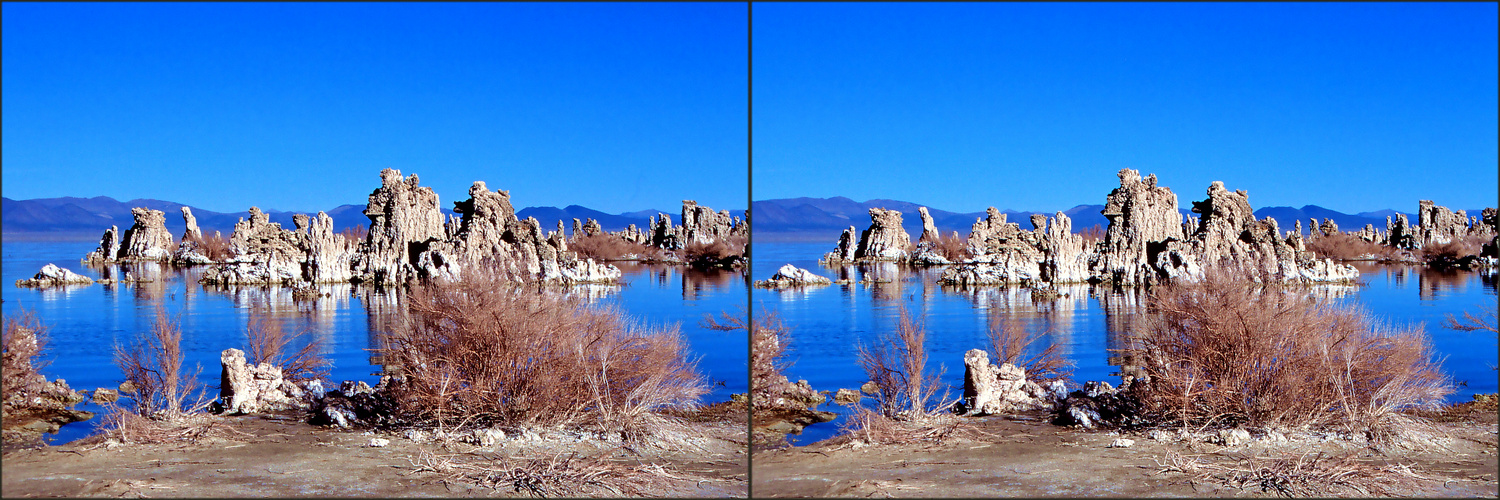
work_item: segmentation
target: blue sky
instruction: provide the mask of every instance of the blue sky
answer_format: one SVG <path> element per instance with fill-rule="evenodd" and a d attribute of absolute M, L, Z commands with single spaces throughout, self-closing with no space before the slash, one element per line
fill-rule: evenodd
<path fill-rule="evenodd" d="M 1118 183 L 1117 170 L 1128 167 L 1157 175 L 1186 209 L 1215 179 L 1248 192 L 1253 207 L 1318 205 L 1350 213 L 1391 208 L 1412 212 L 1421 198 L 1462 210 L 1497 205 L 1497 127 L 1497 9 L 1495 3 L 1437 4 L 1122 4 L 1118 3 L 804 4 L 755 4 L 753 14 L 753 198 L 768 199 L 803 196 L 900 199 L 957 211 L 978 211 L 987 206 L 1024 210 L 1062 210 L 1078 204 L 1099 204 Z"/>
<path fill-rule="evenodd" d="M 117 4 L 4 3 L 3 14 L 3 193 L 14 199 L 65 196 L 165 199 L 229 213 L 255 206 L 285 210 L 316 210 L 365 201 L 384 167 L 395 167 L 436 189 L 445 208 L 466 197 L 475 179 L 510 192 L 516 207 L 582 205 L 612 213 L 651 208 L 674 212 L 685 197 L 718 209 L 745 209 L 747 144 L 747 10 L 745 4 L 307 4 L 303 3 Z"/>

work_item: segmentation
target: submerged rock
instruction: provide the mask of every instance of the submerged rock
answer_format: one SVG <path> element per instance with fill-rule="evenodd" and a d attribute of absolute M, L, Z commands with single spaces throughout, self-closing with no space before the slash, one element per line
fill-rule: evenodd
<path fill-rule="evenodd" d="M 69 285 L 86 285 L 93 284 L 95 280 L 49 263 L 44 266 L 30 279 L 17 280 L 16 287 L 36 287 L 40 288 Z"/>
<path fill-rule="evenodd" d="M 779 288 L 831 284 L 832 280 L 807 270 L 798 268 L 790 264 L 785 264 L 769 279 L 755 282 L 754 286 L 766 288 Z"/>

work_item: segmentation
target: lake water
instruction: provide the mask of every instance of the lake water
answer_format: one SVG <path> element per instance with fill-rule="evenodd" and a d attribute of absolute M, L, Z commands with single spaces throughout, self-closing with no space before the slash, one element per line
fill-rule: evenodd
<path fill-rule="evenodd" d="M 856 344 L 870 345 L 880 332 L 892 329 L 904 304 L 910 314 L 926 320 L 928 370 L 947 369 L 941 379 L 952 388 L 952 398 L 961 396 L 964 371 L 963 354 L 969 349 L 987 347 L 986 330 L 991 317 L 1019 317 L 1031 331 L 1051 330 L 1039 344 L 1054 343 L 1074 364 L 1074 381 L 1107 380 L 1116 385 L 1126 360 L 1108 350 L 1117 347 L 1145 302 L 1139 291 L 1110 292 L 1085 285 L 1059 287 L 1065 298 L 1037 301 L 1023 288 L 983 287 L 965 290 L 935 284 L 943 269 L 903 270 L 893 265 L 850 266 L 834 269 L 818 267 L 817 258 L 833 248 L 837 238 L 822 242 L 780 242 L 760 238 L 753 244 L 751 276 L 755 281 L 768 278 L 787 262 L 833 279 L 892 279 L 892 284 L 851 284 L 783 290 L 754 289 L 752 296 L 754 312 L 774 311 L 793 331 L 790 380 L 806 379 L 816 390 L 856 389 L 868 379 L 856 362 Z M 1446 317 L 1496 306 L 1496 275 L 1467 272 L 1439 272 L 1411 266 L 1358 265 L 1362 286 L 1316 286 L 1313 292 L 1368 309 L 1377 319 L 1399 325 L 1424 323 L 1437 351 L 1446 358 L 1444 369 L 1461 385 L 1449 401 L 1466 401 L 1474 394 L 1497 392 L 1497 338 L 1490 332 L 1463 332 L 1441 328 Z M 836 435 L 842 419 L 809 427 L 792 441 L 803 444 Z M 844 413 L 844 407 L 829 403 L 820 409 Z"/>
<path fill-rule="evenodd" d="M 155 282 L 136 285 L 94 285 L 32 290 L 14 286 L 15 280 L 29 278 L 49 262 L 98 280 L 102 272 L 82 266 L 78 259 L 98 246 L 97 240 L 25 241 L 5 240 L 2 265 L 3 311 L 8 317 L 23 308 L 34 312 L 50 330 L 49 348 L 42 357 L 51 364 L 42 371 L 50 378 L 63 377 L 73 389 L 116 388 L 123 378 L 111 359 L 113 346 L 150 330 L 158 306 L 181 319 L 186 364 L 190 373 L 195 364 L 203 367 L 198 379 L 210 387 L 211 396 L 217 395 L 221 351 L 230 347 L 243 349 L 251 307 L 267 311 L 289 329 L 308 328 L 325 342 L 325 354 L 332 362 L 330 380 L 363 380 L 372 385 L 378 381 L 381 367 L 372 363 L 370 349 L 378 346 L 378 336 L 399 306 L 395 295 L 352 285 L 327 285 L 320 287 L 331 296 L 310 300 L 294 300 L 288 287 L 205 288 L 197 282 L 203 268 L 164 271 L 155 264 L 138 265 L 132 272 L 161 278 Z M 715 384 L 705 403 L 727 400 L 731 394 L 748 391 L 748 345 L 744 331 L 717 331 L 701 327 L 702 318 L 723 312 L 738 313 L 744 306 L 748 281 L 742 272 L 702 272 L 683 267 L 619 264 L 624 273 L 621 286 L 581 286 L 569 290 L 595 304 L 618 306 L 623 312 L 650 325 L 679 324 L 702 374 Z M 56 443 L 70 441 L 91 434 L 97 418 L 66 426 L 49 441 Z M 89 402 L 78 408 L 98 413 L 102 408 Z"/>

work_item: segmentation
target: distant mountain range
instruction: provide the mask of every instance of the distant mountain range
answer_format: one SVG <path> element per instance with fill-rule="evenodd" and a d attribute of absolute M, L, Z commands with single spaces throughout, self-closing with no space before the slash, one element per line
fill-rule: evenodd
<path fill-rule="evenodd" d="M 914 237 L 921 234 L 922 226 L 917 210 L 920 204 L 897 200 L 877 199 L 859 202 L 844 197 L 822 198 L 804 198 L 753 201 L 753 229 L 758 233 L 815 233 L 835 236 L 851 225 L 861 232 L 870 225 L 868 210 L 874 208 L 894 209 L 903 212 L 903 228 Z M 1264 207 L 1254 212 L 1257 218 L 1273 217 L 1284 231 L 1292 228 L 1299 219 L 1305 223 L 1310 218 L 1333 219 L 1342 230 L 1358 230 L 1368 223 L 1384 230 L 1386 217 L 1399 212 L 1392 210 L 1347 214 L 1314 205 L 1307 205 L 1300 208 L 1284 207 Z M 954 230 L 966 236 L 976 220 L 987 216 L 985 212 L 956 213 L 928 206 L 929 212 L 939 230 L 946 234 Z M 1081 231 L 1093 226 L 1108 227 L 1108 221 L 1101 213 L 1104 205 L 1079 205 L 1062 211 L 1071 218 L 1074 231 Z M 1032 229 L 1029 220 L 1034 211 L 1001 210 L 1010 222 L 1020 223 L 1023 229 Z M 1417 222 L 1414 214 L 1405 213 L 1413 225 Z M 1181 214 L 1194 215 L 1189 210 L 1179 209 Z M 1056 212 L 1040 212 L 1050 217 Z M 1472 216 L 1479 210 L 1468 210 Z"/>
<path fill-rule="evenodd" d="M 21 200 L 0 197 L 0 230 L 7 234 L 101 234 L 112 225 L 124 230 L 133 224 L 132 207 L 143 207 L 165 211 L 166 226 L 172 234 L 180 236 L 186 226 L 180 213 L 181 203 L 150 199 L 138 199 L 121 202 L 109 197 L 101 196 L 92 198 L 65 197 Z M 547 207 L 527 207 L 517 211 L 518 218 L 537 217 L 544 230 L 554 229 L 560 219 L 570 233 L 573 217 L 582 220 L 594 218 L 608 231 L 622 230 L 632 223 L 642 228 L 647 226 L 649 218 L 665 212 L 678 224 L 681 210 L 645 210 L 616 214 L 609 214 L 577 205 L 563 208 Z M 226 237 L 232 233 L 234 224 L 248 216 L 248 212 L 224 213 L 190 207 L 201 229 L 207 233 L 219 231 Z M 363 214 L 366 204 L 347 204 L 325 211 L 333 219 L 335 232 L 359 225 L 369 226 L 369 218 Z M 272 220 L 289 229 L 294 227 L 293 216 L 298 213 L 310 213 L 263 209 Z M 730 213 L 743 219 L 743 209 Z M 452 213 L 451 209 L 444 209 L 445 214 Z"/>

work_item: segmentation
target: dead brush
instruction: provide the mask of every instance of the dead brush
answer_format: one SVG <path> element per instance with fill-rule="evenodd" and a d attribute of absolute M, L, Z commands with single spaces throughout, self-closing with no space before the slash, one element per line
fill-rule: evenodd
<path fill-rule="evenodd" d="M 1454 390 L 1421 326 L 1399 329 L 1373 322 L 1366 311 L 1318 300 L 1299 289 L 1249 283 L 1221 271 L 1211 271 L 1199 282 L 1180 281 L 1153 289 L 1148 300 L 1150 314 L 1138 339 L 1143 368 L 1151 383 L 1141 398 L 1149 421 L 1206 427 L 1244 424 L 1263 427 L 1329 426 L 1364 432 L 1375 442 L 1391 437 L 1410 420 L 1398 412 L 1411 408 L 1435 408 Z"/>
<path fill-rule="evenodd" d="M 1106 230 L 1101 225 L 1095 224 L 1095 225 L 1080 231 L 1077 234 L 1081 236 L 1085 242 L 1099 243 L 1103 241 L 1106 235 Z"/>
<path fill-rule="evenodd" d="M 936 240 L 932 242 L 932 250 L 951 262 L 964 262 L 969 260 L 973 257 L 968 247 L 968 237 L 960 237 L 957 231 L 954 231 L 945 236 L 940 234 Z"/>
<path fill-rule="evenodd" d="M 721 312 L 721 320 L 714 320 L 711 316 L 705 320 L 704 325 L 709 328 L 724 331 L 749 330 L 751 335 L 751 372 L 750 377 L 751 401 L 754 408 L 766 408 L 784 392 L 789 382 L 784 372 L 793 364 L 788 358 L 792 340 L 791 327 L 784 325 L 774 311 L 768 311 L 747 322 L 744 318 L 750 315 L 735 316 Z"/>
<path fill-rule="evenodd" d="M 1377 496 L 1386 497 L 1400 495 L 1405 491 L 1432 482 L 1432 478 L 1420 474 L 1407 464 L 1373 464 L 1356 460 L 1353 454 L 1327 455 L 1321 452 L 1276 458 L 1268 457 L 1241 457 L 1231 464 L 1222 464 L 1186 457 L 1169 449 L 1164 460 L 1156 460 L 1161 472 L 1178 472 L 1190 475 L 1197 482 L 1215 483 L 1244 490 L 1258 486 L 1261 492 L 1268 492 L 1287 497 L 1324 497 L 1352 494 L 1363 497 Z"/>
<path fill-rule="evenodd" d="M 588 306 L 579 299 L 515 285 L 469 269 L 459 280 L 434 282 L 410 288 L 407 299 L 408 313 L 387 337 L 385 347 L 378 350 L 389 363 L 402 367 L 405 380 L 391 388 L 406 417 L 421 422 L 448 424 L 464 422 L 514 427 L 561 426 L 594 428 L 638 441 L 669 434 L 670 419 L 652 412 L 657 408 L 694 406 L 707 389 L 676 327 L 647 328 L 634 323 L 616 309 Z"/>
<path fill-rule="evenodd" d="M 665 260 L 666 255 L 661 249 L 629 241 L 621 237 L 609 234 L 599 234 L 595 235 L 585 235 L 570 241 L 568 245 L 570 250 L 575 252 L 581 258 L 585 258 L 601 261 L 620 260 L 631 257 L 644 260 Z"/>
<path fill-rule="evenodd" d="M 158 307 L 151 331 L 123 346 L 115 345 L 114 361 L 126 377 L 122 387 L 131 388 L 121 396 L 130 399 L 131 405 L 108 404 L 103 428 L 106 434 L 125 442 L 159 442 L 175 439 L 196 439 L 206 434 L 215 420 L 203 413 L 211 402 L 203 385 L 197 382 L 201 366 L 191 375 L 183 374 L 182 332 L 177 319 L 168 317 L 164 310 Z"/>
<path fill-rule="evenodd" d="M 957 401 L 949 399 L 947 390 L 941 382 L 941 374 L 926 374 L 925 327 L 902 307 L 895 328 L 881 333 L 875 346 L 867 347 L 862 343 L 857 346 L 857 360 L 876 387 L 874 411 L 860 407 L 844 426 L 845 433 L 856 436 L 863 434 L 879 440 L 870 442 L 890 443 L 913 437 L 931 437 L 939 439 L 948 435 L 957 424 L 957 418 L 943 411 Z M 938 398 L 938 404 L 929 404 L 934 397 Z M 944 394 L 938 396 L 940 388 Z"/>
<path fill-rule="evenodd" d="M 706 243 L 701 243 L 697 241 L 691 241 L 684 245 L 682 252 L 685 261 L 700 265 L 723 266 L 745 256 L 746 248 L 746 240 L 744 236 L 736 235 Z"/>
<path fill-rule="evenodd" d="M 5 315 L 3 337 L 0 342 L 3 347 L 3 355 L 0 360 L 0 383 L 3 383 L 3 399 L 5 406 L 23 405 L 37 389 L 37 384 L 45 382 L 45 378 L 40 372 L 47 364 L 38 359 L 48 342 L 48 328 L 44 326 L 34 312 L 22 310 L 14 315 Z"/>
<path fill-rule="evenodd" d="M 1456 237 L 1447 243 L 1430 244 L 1422 247 L 1418 253 L 1422 261 L 1430 264 L 1454 262 L 1462 258 L 1479 254 L 1483 245 L 1488 239 L 1478 235 Z"/>
<path fill-rule="evenodd" d="M 502 456 L 487 457 L 451 455 L 436 455 L 422 448 L 416 456 L 407 458 L 414 473 L 436 473 L 446 482 L 467 482 L 496 490 L 509 489 L 514 492 L 540 498 L 595 496 L 634 497 L 655 496 L 675 482 L 698 482 L 712 480 L 708 478 L 673 474 L 657 464 L 627 465 L 606 460 L 599 456 L 581 457 L 575 452 L 560 452 L 548 458 L 533 458 Z"/>
<path fill-rule="evenodd" d="M 368 236 L 368 229 L 362 224 L 358 224 L 354 226 L 346 228 L 338 233 L 337 234 L 345 240 L 356 244 L 365 241 Z"/>
<path fill-rule="evenodd" d="M 281 369 L 283 378 L 290 380 L 324 378 L 331 363 L 322 355 L 323 341 L 309 329 L 305 328 L 289 333 L 278 320 L 270 316 L 261 308 L 252 308 L 246 334 L 249 359 L 250 364 L 268 363 Z M 291 351 L 292 345 L 301 344 L 295 351 Z"/>
<path fill-rule="evenodd" d="M 987 334 L 994 352 L 996 364 L 1010 363 L 1025 370 L 1027 379 L 1043 386 L 1053 380 L 1068 380 L 1071 376 L 1073 363 L 1061 355 L 1059 345 L 1054 343 L 1048 345 L 1039 352 L 1027 355 L 1029 347 L 1044 337 L 1045 333 L 1029 334 L 1020 319 L 1011 315 L 992 315 L 989 321 Z"/>
<path fill-rule="evenodd" d="M 1304 245 L 1306 249 L 1323 258 L 1331 258 L 1337 260 L 1357 260 L 1361 259 L 1392 260 L 1398 257 L 1399 249 L 1364 240 L 1354 235 L 1346 233 L 1335 233 L 1326 235 L 1310 237 L 1306 239 Z"/>
<path fill-rule="evenodd" d="M 185 239 L 194 243 L 199 253 L 214 261 L 219 262 L 227 260 L 233 257 L 233 252 L 228 241 L 221 236 L 210 236 L 201 234 L 196 236 L 189 236 Z"/>

